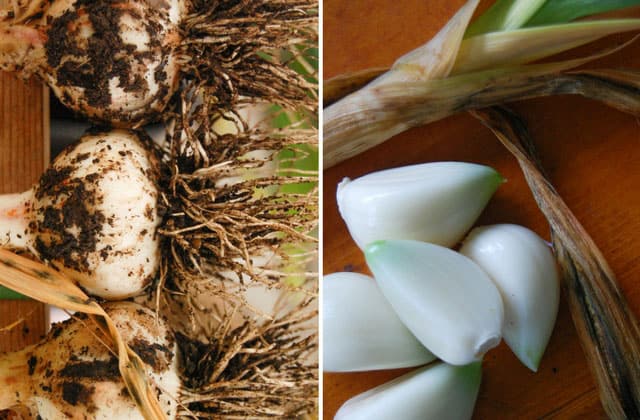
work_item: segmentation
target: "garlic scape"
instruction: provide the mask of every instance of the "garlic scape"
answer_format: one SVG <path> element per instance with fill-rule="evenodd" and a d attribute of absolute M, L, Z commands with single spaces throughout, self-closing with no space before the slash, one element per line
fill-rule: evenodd
<path fill-rule="evenodd" d="M 500 292 L 504 305 L 505 317 L 503 336 L 506 342 L 516 355 L 529 369 L 536 371 L 551 335 L 556 318 L 559 302 L 559 279 L 555 261 L 548 245 L 531 230 L 510 223 L 476 228 L 466 238 L 460 252 L 476 262 L 491 278 Z"/>
<path fill-rule="evenodd" d="M 91 294 L 107 299 L 119 299 L 138 294 L 152 281 L 159 265 L 159 242 L 155 231 L 161 219 L 157 213 L 158 187 L 158 173 L 157 162 L 143 144 L 139 132 L 116 130 L 108 132 L 89 132 L 59 155 L 33 188 L 23 193 L 0 196 L 0 237 L 5 247 L 31 250 L 43 260 L 48 261 Z"/>
<path fill-rule="evenodd" d="M 413 335 L 402 323 L 391 306 L 385 299 L 374 280 L 368 276 L 356 273 L 340 272 L 324 276 L 322 285 L 323 325 L 323 370 L 328 371 L 359 371 L 417 366 L 433 361 L 435 358 Z"/>
<path fill-rule="evenodd" d="M 353 180 L 346 178 L 338 185 L 337 200 L 340 213 L 346 224 L 352 237 L 362 250 L 371 241 L 393 239 L 412 239 L 439 244 L 445 246 L 452 246 L 460 240 L 476 220 L 497 188 L 503 181 L 501 175 L 492 168 L 482 165 L 459 162 L 438 162 L 401 167 L 375 172 Z"/>
<path fill-rule="evenodd" d="M 186 10 L 185 2 L 181 0 L 94 1 L 60 0 L 45 2 L 31 0 L 21 3 L 12 10 L 0 10 L 0 70 L 16 71 L 25 78 L 34 73 L 41 77 L 52 89 L 61 102 L 73 110 L 95 120 L 121 126 L 137 126 L 157 118 L 178 86 L 179 65 L 176 50 L 180 43 L 178 25 Z"/>
<path fill-rule="evenodd" d="M 421 343 L 439 358 L 450 364 L 464 365 L 480 359 L 490 349 L 500 344 L 503 321 L 503 307 L 499 292 L 483 270 L 468 258 L 454 251 L 437 245 L 407 240 L 377 241 L 367 246 L 365 253 L 367 262 L 382 292 L 402 321 Z"/>
<path fill-rule="evenodd" d="M 454 366 L 439 362 L 424 367 L 409 373 L 354 397 L 347 401 L 336 414 L 334 420 L 367 420 L 371 419 L 382 420 L 465 420 L 471 418 L 480 386 L 482 371 L 481 362 L 477 362 L 464 366 Z"/>
<path fill-rule="evenodd" d="M 0 354 L 0 411 L 9 409 L 28 414 L 25 418 L 54 419 L 144 419 L 129 393 L 120 375 L 117 359 L 105 343 L 104 336 L 93 322 L 84 315 L 78 315 L 64 323 L 54 324 L 46 338 L 41 342 L 14 353 Z M 175 418 L 177 413 L 177 400 L 181 387 L 177 371 L 177 348 L 175 340 L 161 319 L 157 319 L 154 313 L 140 305 L 129 302 L 112 302 L 104 306 L 124 340 L 140 357 L 146 364 L 149 379 L 163 411 L 169 419 Z"/>

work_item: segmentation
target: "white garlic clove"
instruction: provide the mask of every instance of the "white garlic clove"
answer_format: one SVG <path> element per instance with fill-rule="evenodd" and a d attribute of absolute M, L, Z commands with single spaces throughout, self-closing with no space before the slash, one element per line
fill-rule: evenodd
<path fill-rule="evenodd" d="M 416 370 L 354 397 L 347 401 L 337 412 L 333 420 L 367 420 L 371 419 L 384 420 L 439 420 L 443 419 L 452 420 L 470 419 L 472 415 L 479 389 L 482 375 L 481 362 L 477 362 L 464 366 L 454 366 L 439 362 Z"/>
<path fill-rule="evenodd" d="M 485 272 L 468 258 L 447 248 L 422 242 L 405 240 L 388 241 L 377 241 L 367 246 L 365 252 L 367 262 L 383 293 L 400 318 L 417 339 L 439 358 L 452 365 L 464 365 L 480 359 L 486 351 L 500 343 L 503 318 L 503 307 L 499 292 Z"/>
<path fill-rule="evenodd" d="M 346 224 L 352 237 L 361 249 L 374 240 L 400 239 L 414 239 L 446 246 L 451 246 L 457 243 L 471 227 L 503 180 L 500 174 L 490 167 L 476 164 L 457 162 L 438 162 L 409 166 L 375 172 L 354 180 L 346 178 L 338 185 L 337 200 L 340 213 Z"/>
<path fill-rule="evenodd" d="M 493 280 L 502 296 L 505 312 L 505 319 L 503 334 L 506 342 L 520 360 L 531 370 L 536 371 L 551 335 L 557 314 L 559 301 L 559 279 L 554 257 L 546 243 L 532 231 L 521 226 L 505 224 L 475 228 L 465 240 L 461 252 L 476 262 Z"/>
<path fill-rule="evenodd" d="M 374 280 L 368 276 L 356 273 L 341 272 L 324 276 L 322 301 L 323 309 L 323 367 L 325 371 L 359 371 L 408 367 L 422 365 L 434 360 L 435 356 L 426 349 L 401 322 L 391 306 L 383 296 Z"/>

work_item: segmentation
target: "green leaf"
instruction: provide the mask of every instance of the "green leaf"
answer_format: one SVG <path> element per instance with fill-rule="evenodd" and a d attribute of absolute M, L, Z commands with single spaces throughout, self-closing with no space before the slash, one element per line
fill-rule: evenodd
<path fill-rule="evenodd" d="M 569 22 L 579 18 L 621 9 L 633 6 L 640 5 L 640 0 L 548 0 L 526 24 L 527 27 Z"/>
<path fill-rule="evenodd" d="M 24 299 L 28 299 L 27 297 L 21 294 L 10 289 L 0 285 L 0 300 Z"/>
<path fill-rule="evenodd" d="M 498 0 L 484 13 L 468 26 L 465 34 L 465 38 L 486 33 L 515 29 L 522 27 L 544 4 L 548 0 Z"/>
<path fill-rule="evenodd" d="M 594 20 L 565 23 L 482 34 L 464 40 L 458 53 L 455 65 L 451 72 L 452 75 L 466 73 L 478 70 L 509 66 L 530 62 L 556 54 L 596 40 L 605 36 L 617 33 L 640 30 L 640 19 L 608 19 L 606 20 Z"/>

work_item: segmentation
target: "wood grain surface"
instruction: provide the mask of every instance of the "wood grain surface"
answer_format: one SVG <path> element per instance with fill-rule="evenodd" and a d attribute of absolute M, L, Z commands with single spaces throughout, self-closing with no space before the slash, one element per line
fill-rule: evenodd
<path fill-rule="evenodd" d="M 526 120 L 540 152 L 545 167 L 558 191 L 598 244 L 614 271 L 634 313 L 640 315 L 640 186 L 640 124 L 637 118 L 611 109 L 599 103 L 572 96 L 560 96 L 519 102 L 512 105 Z M 503 148 L 489 131 L 468 115 L 456 115 L 444 120 L 406 132 L 371 150 L 324 171 L 323 235 L 324 239 L 323 272 L 328 273 L 348 270 L 369 273 L 362 254 L 352 241 L 337 211 L 335 193 L 337 183 L 344 177 L 354 178 L 376 170 L 418 163 L 448 160 L 475 162 L 490 165 L 509 180 L 498 190 L 477 224 L 518 223 L 531 228 L 544 238 L 549 239 L 548 225 L 536 206 L 515 159 Z M 538 373 L 532 373 L 519 362 L 504 343 L 486 355 L 483 365 L 483 380 L 474 415 L 475 419 L 606 418 L 563 296 L 556 326 Z M 464 2 L 436 0 L 428 2 L 413 0 L 394 2 L 386 0 L 324 0 L 324 78 L 370 67 L 388 66 L 400 55 L 420 45 L 433 36 Z M 340 405 L 349 398 L 404 373 L 405 370 L 323 375 L 324 419 L 331 419 Z M 589 68 L 640 68 L 640 43 L 636 42 L 622 51 L 590 64 Z M 611 37 L 580 49 L 581 54 L 630 39 L 629 35 Z M 490 3 L 483 0 L 480 11 Z"/>
<path fill-rule="evenodd" d="M 43 172 L 46 163 L 49 159 L 49 127 L 48 91 L 37 81 L 24 82 L 7 73 L 0 72 L 0 193 L 21 192 L 31 187 Z M 35 342 L 46 332 L 46 305 L 30 300 L 0 300 L 0 352 L 13 351 Z"/>

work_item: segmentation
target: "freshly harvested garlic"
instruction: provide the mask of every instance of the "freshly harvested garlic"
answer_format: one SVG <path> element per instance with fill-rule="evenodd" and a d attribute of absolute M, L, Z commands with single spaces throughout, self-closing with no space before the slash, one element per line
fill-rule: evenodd
<path fill-rule="evenodd" d="M 393 240 L 389 241 L 377 241 L 367 246 L 365 253 L 367 262 L 382 292 L 402 321 L 425 346 L 440 359 L 452 365 L 465 365 L 481 359 L 488 350 L 498 345 L 500 341 L 503 322 L 503 306 L 499 292 L 485 272 L 467 257 L 442 246 L 409 240 Z"/>
<path fill-rule="evenodd" d="M 157 119 L 178 87 L 180 65 L 177 50 L 181 40 L 180 22 L 188 12 L 186 2 L 182 0 L 87 1 L 73 0 L 57 0 L 44 2 L 27 2 L 31 13 L 0 20 L 0 70 L 16 71 L 22 77 L 27 78 L 35 73 L 47 83 L 60 101 L 72 110 L 93 120 L 121 127 L 137 127 Z"/>
<path fill-rule="evenodd" d="M 541 359 L 553 330 L 559 305 L 559 278 L 554 258 L 548 245 L 532 231 L 521 226 L 510 224 L 500 224 L 475 228 L 465 240 L 460 252 L 475 261 L 493 280 L 501 294 L 505 312 L 503 335 L 506 342 L 520 360 L 533 371 L 537 371 Z"/>
<path fill-rule="evenodd" d="M 338 185 L 337 200 L 340 213 L 346 224 L 352 237 L 361 249 L 375 240 L 400 239 L 413 239 L 448 246 L 456 244 L 470 228 L 482 211 L 491 197 L 503 180 L 500 174 L 490 167 L 476 164 L 457 162 L 436 162 L 409 166 L 375 172 L 353 180 L 346 178 Z"/>
<path fill-rule="evenodd" d="M 49 420 L 64 419 L 94 419 L 105 420 L 144 419 L 126 388 L 119 371 L 118 360 L 104 341 L 98 327 L 91 321 L 80 315 L 74 318 L 55 325 L 43 341 L 17 352 L 0 355 L 0 411 L 7 409 L 28 413 L 28 418 Z M 103 306 L 123 338 L 147 365 L 148 376 L 154 393 L 168 419 L 176 418 L 181 384 L 178 374 L 178 361 L 176 341 L 162 319 L 158 319 L 152 310 L 131 302 L 111 302 Z"/>
<path fill-rule="evenodd" d="M 347 401 L 337 412 L 333 420 L 398 420 L 466 420 L 471 418 L 480 386 L 482 371 L 481 362 L 477 362 L 464 366 L 454 366 L 439 362 L 416 370 L 354 397 Z"/>
<path fill-rule="evenodd" d="M 371 277 L 359 273 L 341 272 L 324 276 L 322 285 L 323 325 L 323 365 L 325 371 L 359 371 L 417 366 L 434 360 L 435 356 L 424 347 L 402 323 Z"/>
<path fill-rule="evenodd" d="M 32 249 L 44 260 L 48 261 L 91 294 L 107 299 L 120 299 L 138 294 L 151 282 L 157 271 L 160 259 L 159 240 L 156 229 L 161 221 L 157 211 L 159 169 L 153 156 L 141 142 L 140 133 L 126 130 L 113 130 L 107 132 L 91 131 L 59 155 L 33 188 L 23 193 L 0 196 L 0 238 L 5 246 L 20 249 Z"/>

